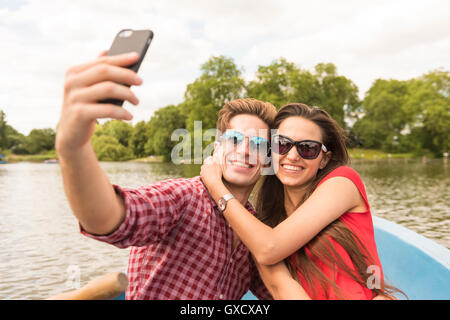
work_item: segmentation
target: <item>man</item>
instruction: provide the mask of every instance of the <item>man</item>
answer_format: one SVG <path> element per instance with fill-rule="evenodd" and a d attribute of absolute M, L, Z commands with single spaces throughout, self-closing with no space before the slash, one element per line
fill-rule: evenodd
<path fill-rule="evenodd" d="M 232 195 L 228 195 L 217 205 L 209 195 L 199 177 L 188 179 L 172 179 L 133 189 L 112 185 L 100 166 L 90 142 L 97 118 L 111 118 L 121 120 L 131 120 L 131 114 L 123 108 L 107 104 L 100 104 L 96 101 L 111 98 L 126 100 L 136 105 L 138 100 L 129 87 L 120 84 L 139 85 L 143 82 L 134 72 L 124 67 L 135 63 L 138 59 L 137 54 L 133 53 L 109 57 L 102 56 L 93 61 L 70 68 L 66 75 L 63 104 L 55 145 L 59 157 L 65 191 L 72 209 L 80 224 L 81 232 L 89 237 L 112 244 L 120 248 L 131 247 L 128 268 L 129 286 L 126 293 L 127 299 L 239 299 L 250 289 L 258 298 L 271 299 L 270 295 L 262 283 L 247 248 L 239 241 L 221 213 Z M 224 152 L 223 169 L 225 182 L 233 195 L 254 214 L 254 209 L 247 200 L 259 176 L 263 164 L 261 151 L 269 138 L 269 129 L 277 111 L 273 105 L 253 99 L 241 99 L 228 102 L 219 113 L 218 128 L 223 134 L 220 143 L 226 143 L 228 152 Z"/>

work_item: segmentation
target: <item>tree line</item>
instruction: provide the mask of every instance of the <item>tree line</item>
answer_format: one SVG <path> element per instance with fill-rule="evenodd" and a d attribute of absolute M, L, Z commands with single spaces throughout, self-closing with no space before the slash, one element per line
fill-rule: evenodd
<path fill-rule="evenodd" d="M 350 147 L 377 149 L 392 153 L 403 152 L 418 154 L 425 152 L 440 156 L 449 150 L 450 122 L 450 72 L 441 70 L 434 70 L 420 77 L 407 80 L 377 79 L 366 93 L 363 99 L 359 99 L 358 88 L 351 79 L 338 74 L 336 66 L 331 63 L 319 63 L 311 70 L 307 70 L 281 57 L 266 66 L 259 66 L 253 80 L 245 81 L 243 77 L 243 69 L 237 66 L 231 58 L 223 56 L 212 57 L 201 66 L 201 75 L 186 87 L 183 101 L 179 104 L 166 106 L 158 109 L 148 121 L 142 121 L 133 126 L 129 123 L 113 120 L 97 126 L 91 141 L 100 161 L 118 161 L 144 157 L 150 155 L 159 155 L 169 162 L 172 149 L 180 141 L 171 141 L 172 132 L 176 129 L 187 129 L 193 137 L 194 121 L 202 121 L 203 130 L 215 128 L 218 111 L 226 102 L 236 98 L 251 97 L 272 103 L 278 108 L 290 102 L 300 102 L 325 109 L 347 132 Z M 0 150 L 6 150 L 18 154 L 33 154 L 47 152 L 54 148 L 55 131 L 51 129 L 34 129 L 26 137 L 7 124 L 4 112 L 0 110 Z"/>
<path fill-rule="evenodd" d="M 19 132 L 7 123 L 5 111 L 0 110 L 0 154 L 11 153 L 22 155 L 45 153 L 54 150 L 55 134 L 55 130 L 51 128 L 39 129 L 33 129 L 27 136 Z"/>

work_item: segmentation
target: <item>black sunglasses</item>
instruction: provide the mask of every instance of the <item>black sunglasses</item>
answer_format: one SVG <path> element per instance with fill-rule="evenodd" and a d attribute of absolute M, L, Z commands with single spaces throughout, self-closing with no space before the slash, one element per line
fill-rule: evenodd
<path fill-rule="evenodd" d="M 275 134 L 272 138 L 272 151 L 282 155 L 286 154 L 290 151 L 292 147 L 296 146 L 297 151 L 300 156 L 304 159 L 316 159 L 320 153 L 321 149 L 324 153 L 328 152 L 327 148 L 320 142 L 312 140 L 307 140 L 295 141 L 288 137 L 279 134 Z"/>

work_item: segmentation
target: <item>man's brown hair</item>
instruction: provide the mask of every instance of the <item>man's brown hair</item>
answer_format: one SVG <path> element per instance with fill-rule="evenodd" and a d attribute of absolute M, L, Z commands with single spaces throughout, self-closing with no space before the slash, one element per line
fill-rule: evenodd
<path fill-rule="evenodd" d="M 225 132 L 229 125 L 229 123 L 234 116 L 241 114 L 248 114 L 257 116 L 269 126 L 269 128 L 272 128 L 275 117 L 277 113 L 275 106 L 268 102 L 264 102 L 253 98 L 245 98 L 241 99 L 236 99 L 229 102 L 225 104 L 218 114 L 218 118 L 216 127 L 221 133 Z"/>

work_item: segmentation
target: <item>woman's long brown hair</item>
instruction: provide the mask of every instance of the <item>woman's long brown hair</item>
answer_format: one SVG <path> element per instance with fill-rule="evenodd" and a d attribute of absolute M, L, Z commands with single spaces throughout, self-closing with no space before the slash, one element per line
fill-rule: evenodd
<path fill-rule="evenodd" d="M 369 267 L 375 263 L 364 245 L 343 222 L 337 219 L 325 228 L 296 253 L 296 262 L 286 257 L 285 262 L 294 278 L 299 281 L 297 271 L 301 274 L 306 282 L 308 291 L 313 299 L 319 295 L 321 290 L 327 298 L 331 287 L 334 291 L 337 297 L 341 299 L 352 299 L 335 284 L 335 279 L 331 279 L 320 269 L 318 262 L 326 264 L 333 270 L 339 270 L 352 279 L 365 286 L 373 275 L 367 272 Z M 322 133 L 322 142 L 331 152 L 331 157 L 325 167 L 321 169 L 310 183 L 305 194 L 297 206 L 298 207 L 310 196 L 324 177 L 338 167 L 349 164 L 349 158 L 346 146 L 345 133 L 335 120 L 331 118 L 327 112 L 317 107 L 312 107 L 299 103 L 292 103 L 281 108 L 275 119 L 274 128 L 277 129 L 284 120 L 293 116 L 301 117 L 309 120 L 320 126 Z M 287 218 L 284 199 L 284 187 L 276 175 L 269 175 L 264 177 L 257 194 L 257 210 L 260 220 L 270 226 L 274 227 Z M 342 259 L 335 249 L 329 238 L 334 240 L 342 246 L 351 258 L 356 270 L 352 270 Z M 379 279 L 380 287 L 371 289 L 375 295 L 382 294 L 390 296 L 392 292 L 402 292 L 397 289 L 384 283 L 383 279 Z"/>

